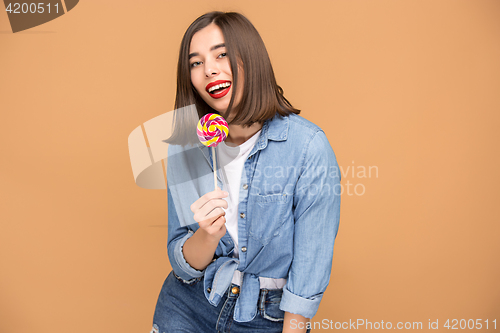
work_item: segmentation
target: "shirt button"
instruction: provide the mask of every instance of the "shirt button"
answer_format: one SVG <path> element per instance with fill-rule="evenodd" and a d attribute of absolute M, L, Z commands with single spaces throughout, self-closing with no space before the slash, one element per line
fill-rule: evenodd
<path fill-rule="evenodd" d="M 211 292 L 211 288 L 207 288 L 207 292 L 210 293 Z"/>
<path fill-rule="evenodd" d="M 247 250 L 247 248 L 246 247 L 242 247 L 241 250 L 242 252 L 246 252 Z"/>
<path fill-rule="evenodd" d="M 233 287 L 231 290 L 232 293 L 234 294 L 238 294 L 240 290 L 239 289 L 238 287 Z"/>
<path fill-rule="evenodd" d="M 243 218 L 245 218 L 245 214 L 244 213 L 240 213 L 240 217 Z"/>
<path fill-rule="evenodd" d="M 244 184 L 243 186 L 243 190 L 244 188 L 245 190 L 248 188 L 248 184 Z"/>

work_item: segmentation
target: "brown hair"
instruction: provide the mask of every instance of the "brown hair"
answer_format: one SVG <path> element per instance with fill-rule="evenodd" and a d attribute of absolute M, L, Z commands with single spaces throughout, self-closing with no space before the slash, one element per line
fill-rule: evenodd
<path fill-rule="evenodd" d="M 166 142 L 173 143 L 186 142 L 193 143 L 198 141 L 194 131 L 188 130 L 194 133 L 185 133 L 188 122 L 191 126 L 207 113 L 219 113 L 208 105 L 201 97 L 191 83 L 190 65 L 188 56 L 192 38 L 194 34 L 212 23 L 216 24 L 221 29 L 224 39 L 233 77 L 231 99 L 225 115 L 229 115 L 233 107 L 238 79 L 238 63 L 243 67 L 244 82 L 242 98 L 238 105 L 234 107 L 235 115 L 234 119 L 227 119 L 229 124 L 236 124 L 244 126 L 250 126 L 256 122 L 262 123 L 266 120 L 274 117 L 277 112 L 281 116 L 286 116 L 292 113 L 299 114 L 300 110 L 294 108 L 284 96 L 282 88 L 277 84 L 271 62 L 263 41 L 258 32 L 249 20 L 241 14 L 234 12 L 226 12 L 214 11 L 205 14 L 196 19 L 185 32 L 180 48 L 177 72 L 177 90 L 175 104 L 176 113 L 174 123 L 174 133 Z M 196 106 L 197 115 L 193 113 L 176 111 L 193 104 Z"/>

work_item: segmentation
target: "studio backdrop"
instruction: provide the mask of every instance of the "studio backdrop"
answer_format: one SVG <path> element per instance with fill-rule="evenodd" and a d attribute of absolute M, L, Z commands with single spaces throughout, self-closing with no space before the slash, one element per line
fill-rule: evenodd
<path fill-rule="evenodd" d="M 500 53 L 500 1 L 490 0 L 458 0 L 208 1 L 63 1 L 38 3 L 5 1 L 0 6 L 0 325 L 1 333 L 108 332 L 150 332 L 156 299 L 171 268 L 167 255 L 167 197 L 165 189 L 151 189 L 139 184 L 130 155 L 129 138 L 132 133 L 145 138 L 141 151 L 151 151 L 158 137 L 147 139 L 148 121 L 174 110 L 177 59 L 181 39 L 190 22 L 211 10 L 237 11 L 249 18 L 264 39 L 280 87 L 301 116 L 322 127 L 336 155 L 342 177 L 342 206 L 330 283 L 312 323 L 314 332 L 344 329 L 394 329 L 447 331 L 452 328 L 495 331 L 500 325 L 500 218 L 496 207 L 499 199 Z M 164 182 L 165 150 L 145 157 L 154 169 L 156 184 Z"/>

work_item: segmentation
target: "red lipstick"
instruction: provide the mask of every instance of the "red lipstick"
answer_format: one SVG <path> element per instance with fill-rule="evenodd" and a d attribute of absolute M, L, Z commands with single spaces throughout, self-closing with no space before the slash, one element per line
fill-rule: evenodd
<path fill-rule="evenodd" d="M 218 80 L 210 83 L 206 86 L 206 90 L 211 97 L 215 99 L 221 98 L 225 96 L 229 91 L 232 85 L 230 80 Z M 221 84 L 223 83 L 227 83 L 231 84 L 227 87 L 220 90 L 216 93 L 209 92 L 209 89 L 214 86 Z"/>

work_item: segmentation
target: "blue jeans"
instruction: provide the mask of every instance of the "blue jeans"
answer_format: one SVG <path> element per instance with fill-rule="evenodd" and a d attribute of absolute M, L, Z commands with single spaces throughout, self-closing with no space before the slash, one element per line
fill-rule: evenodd
<path fill-rule="evenodd" d="M 203 277 L 198 278 L 188 283 L 177 277 L 172 270 L 163 284 L 157 303 L 154 316 L 152 333 L 177 333 L 181 332 L 190 333 L 255 333 L 259 332 L 274 333 L 282 333 L 284 312 L 279 309 L 282 293 L 282 289 L 261 289 L 259 297 L 257 315 L 252 321 L 241 323 L 233 320 L 234 306 L 239 295 L 232 292 L 234 284 L 230 286 L 216 308 L 205 299 Z"/>

